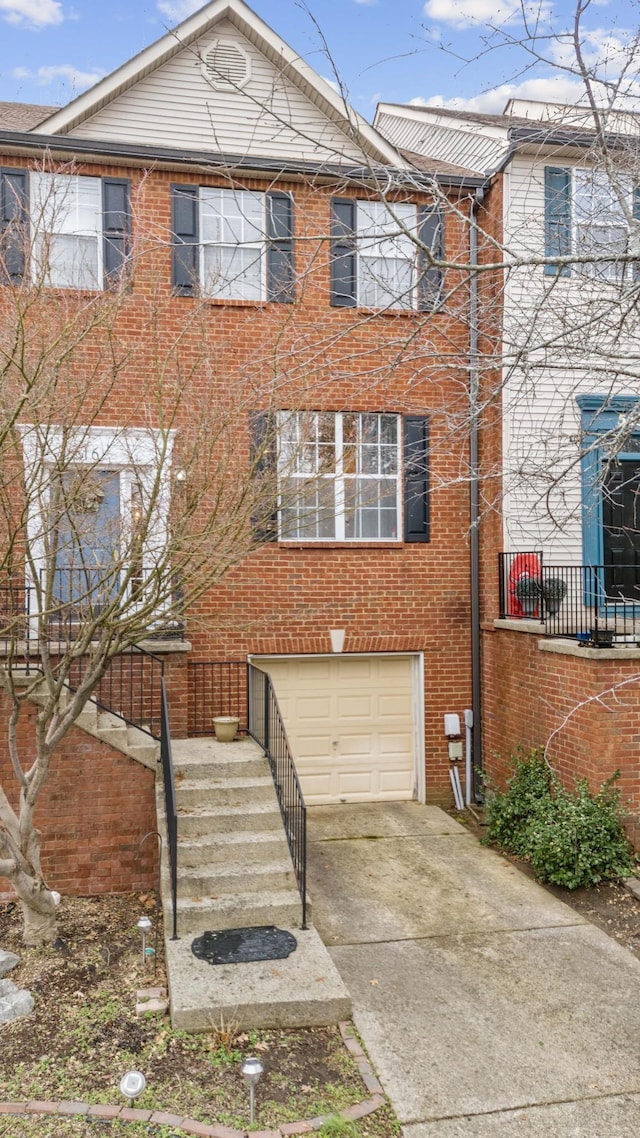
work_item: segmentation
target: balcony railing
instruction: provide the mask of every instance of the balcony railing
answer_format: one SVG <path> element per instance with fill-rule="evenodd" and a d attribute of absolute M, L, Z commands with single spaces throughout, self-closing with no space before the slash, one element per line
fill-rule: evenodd
<path fill-rule="evenodd" d="M 0 651 L 5 657 L 11 655 L 27 669 L 37 664 L 41 637 L 45 637 L 49 651 L 53 653 L 56 642 L 62 646 L 73 644 L 91 621 L 99 625 L 102 611 L 110 602 L 115 584 L 103 575 L 100 581 L 92 579 L 92 570 L 58 569 L 49 588 L 28 584 L 5 578 L 0 584 Z M 150 639 L 184 639 L 184 622 L 172 612 L 165 618 L 161 616 L 151 622 L 145 635 Z M 117 621 L 117 610 L 112 618 Z"/>
<path fill-rule="evenodd" d="M 539 622 L 547 636 L 575 639 L 582 643 L 600 647 L 640 647 L 640 567 L 632 565 L 567 565 L 547 563 L 539 551 L 499 554 L 499 610 L 501 619 L 525 620 Z"/>

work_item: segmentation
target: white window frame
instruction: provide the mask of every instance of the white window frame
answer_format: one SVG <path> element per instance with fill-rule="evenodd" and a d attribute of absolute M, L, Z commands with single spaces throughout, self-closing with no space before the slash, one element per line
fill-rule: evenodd
<path fill-rule="evenodd" d="M 78 427 L 65 436 L 61 427 L 24 424 L 19 426 L 23 451 L 28 503 L 27 538 L 31 557 L 26 574 L 26 586 L 33 585 L 47 565 L 45 533 L 50 529 L 48 521 L 52 473 L 55 469 L 55 459 L 64 451 L 70 458 L 64 465 L 65 471 L 80 470 L 117 470 L 120 474 L 120 518 L 123 533 L 130 533 L 133 489 L 135 484 L 147 485 L 151 494 L 160 463 L 162 471 L 161 484 L 155 489 L 156 499 L 141 557 L 141 565 L 143 578 L 153 571 L 154 565 L 164 558 L 169 535 L 170 483 L 171 462 L 175 431 L 163 432 L 158 429 L 134 428 Z"/>
<path fill-rule="evenodd" d="M 589 240 L 589 234 L 598 230 L 619 230 L 625 239 L 616 249 L 616 254 L 625 255 L 628 249 L 630 226 L 606 172 L 585 167 L 574 167 L 571 172 L 572 248 L 575 256 L 588 255 L 601 256 L 606 246 L 598 246 Z M 627 266 L 625 262 L 614 260 L 595 263 L 576 263 L 576 271 L 583 276 L 598 280 L 621 281 Z M 627 198 L 629 214 L 633 216 L 633 184 L 631 178 L 623 175 L 618 178 Z M 591 209 L 581 207 L 581 197 Z"/>
<path fill-rule="evenodd" d="M 392 308 L 413 310 L 417 308 L 417 247 L 409 233 L 418 234 L 418 207 L 411 203 L 394 203 L 390 205 L 381 201 L 356 200 L 357 306 L 378 309 Z M 365 266 L 372 261 L 382 261 L 387 264 L 394 261 L 409 268 L 410 283 L 399 290 L 385 287 L 384 279 L 376 281 L 375 274 L 365 272 Z M 374 291 L 374 297 L 367 296 L 367 289 Z"/>
<path fill-rule="evenodd" d="M 265 192 L 213 187 L 199 187 L 199 277 L 203 295 L 214 299 L 227 300 L 264 301 L 267 297 L 267 196 Z M 207 279 L 206 260 L 206 250 L 214 248 L 222 250 L 250 250 L 259 263 L 258 270 L 259 290 L 252 284 L 247 288 L 243 272 L 237 273 L 229 280 L 220 275 L 220 286 L 212 288 Z M 260 238 L 251 239 L 250 233 L 245 235 L 244 231 L 254 228 L 248 204 L 257 202 L 261 204 L 261 227 Z M 219 231 L 217 238 L 206 237 L 207 225 L 217 227 Z M 237 241 L 227 239 L 230 235 L 224 230 L 233 229 L 234 225 L 240 236 Z M 207 203 L 213 208 L 207 218 Z M 231 211 L 231 203 L 236 207 Z M 217 222 L 213 217 L 217 212 Z"/>
<path fill-rule="evenodd" d="M 285 531 L 283 512 L 289 506 L 280 491 L 278 497 L 278 526 L 279 540 L 286 542 L 333 542 L 351 544 L 374 542 L 397 544 L 402 542 L 403 515 L 402 416 L 393 413 L 377 412 L 358 412 L 280 411 L 278 415 L 278 469 L 279 483 L 300 481 L 302 493 L 305 486 L 325 483 L 335 487 L 335 508 L 333 512 L 334 534 L 313 536 L 303 532 L 305 527 L 299 514 L 296 520 L 296 535 Z M 376 443 L 379 453 L 378 472 L 369 474 L 361 471 L 345 472 L 344 463 L 345 442 L 344 437 L 344 416 L 351 415 L 375 415 L 377 419 L 388 418 L 394 420 L 396 427 L 395 450 L 395 472 L 387 475 L 381 470 L 381 447 L 386 445 L 378 439 Z M 386 478 L 395 482 L 395 536 L 380 535 L 380 515 L 377 535 L 347 535 L 347 515 L 346 492 L 350 482 L 370 480 L 380 482 Z M 305 416 L 333 415 L 334 425 L 334 465 L 330 472 L 323 474 L 318 468 L 317 419 L 311 443 L 301 442 L 300 423 Z M 300 470 L 301 447 L 315 446 L 316 458 L 315 469 Z M 293 423 L 296 429 L 294 446 L 283 444 L 283 431 Z M 319 517 L 315 514 L 315 529 L 319 529 Z M 358 448 L 367 445 L 360 442 Z M 356 509 L 353 517 L 359 517 Z"/>
<path fill-rule="evenodd" d="M 34 282 L 42 281 L 49 287 L 75 289 L 81 291 L 102 291 L 104 279 L 102 178 L 93 176 L 33 171 L 30 176 L 31 217 L 34 230 L 34 255 L 32 261 L 32 275 Z M 74 279 L 74 266 L 66 275 L 51 256 L 49 264 L 43 264 L 40 254 L 40 244 L 56 237 L 71 237 L 95 242 L 96 276 L 91 281 Z"/>

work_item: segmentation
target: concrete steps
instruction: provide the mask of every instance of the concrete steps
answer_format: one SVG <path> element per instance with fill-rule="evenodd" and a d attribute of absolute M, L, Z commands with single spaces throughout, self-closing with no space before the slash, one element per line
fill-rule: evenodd
<path fill-rule="evenodd" d="M 213 739 L 172 740 L 178 823 L 177 920 L 178 940 L 165 939 L 172 1025 L 179 1030 L 204 1031 L 231 1019 L 241 1028 L 313 1026 L 337 1022 L 351 1015 L 351 1000 L 324 946 L 314 929 L 300 930 L 301 903 L 270 770 L 262 752 L 250 739 L 222 745 Z M 299 947 L 285 960 L 214 966 L 196 958 L 191 950 L 193 939 L 202 932 L 272 924 L 292 932 Z M 170 929 L 171 895 L 165 846 L 162 870 L 162 892 L 166 928 Z M 164 824 L 163 788 L 158 782 L 158 811 L 161 831 Z"/>
<path fill-rule="evenodd" d="M 159 757 L 159 743 L 144 731 L 129 725 L 118 714 L 102 711 L 93 699 L 89 699 L 74 723 L 89 734 L 145 766 L 156 771 Z M 30 697 L 35 703 L 40 703 L 42 699 L 36 688 Z M 72 696 L 68 691 L 67 701 Z"/>
<path fill-rule="evenodd" d="M 252 740 L 241 739 L 233 743 L 220 743 L 214 739 L 172 740 L 172 749 L 178 818 L 178 932 L 192 934 L 251 925 L 276 924 L 293 928 L 301 923 L 301 903 L 270 770 L 262 752 Z M 162 875 L 164 900 L 170 904 L 169 877 L 165 864 Z"/>

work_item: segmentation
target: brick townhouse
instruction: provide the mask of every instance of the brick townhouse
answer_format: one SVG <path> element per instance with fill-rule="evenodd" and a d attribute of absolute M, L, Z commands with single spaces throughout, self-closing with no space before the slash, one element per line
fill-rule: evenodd
<path fill-rule="evenodd" d="M 171 421 L 172 476 L 159 491 L 165 526 L 171 510 L 188 510 L 191 472 L 181 466 L 185 440 L 211 419 L 224 426 L 210 454 L 221 495 L 256 472 L 273 497 L 240 555 L 232 549 L 225 574 L 181 614 L 182 634 L 146 643 L 164 662 L 173 738 L 209 731 L 214 708 L 205 695 L 214 660 L 253 665 L 271 674 L 307 804 L 410 798 L 447 804 L 451 799 L 450 764 L 443 715 L 472 708 L 468 394 L 470 328 L 474 320 L 468 275 L 470 223 L 482 177 L 445 161 L 428 162 L 396 148 L 363 120 L 241 0 L 215 0 L 64 108 L 0 105 L 0 136 L 5 268 L 5 313 L 38 282 L 31 318 L 51 328 L 79 328 L 97 294 L 114 305 L 85 340 L 77 335 L 65 364 L 85 438 L 74 462 L 92 470 L 92 558 L 134 525 L 139 464 L 152 471 L 153 457 L 143 455 L 145 434 L 167 426 L 164 389 L 186 393 Z M 66 735 L 38 806 L 46 875 L 59 890 L 86 892 L 154 883 L 154 844 L 137 851 L 143 834 L 155 830 L 154 765 L 120 747 L 115 734 L 90 734 L 81 722 Z M 99 397 L 82 387 L 107 339 L 119 364 Z M 26 477 L 44 463 L 37 423 L 19 427 Z M 66 436 L 54 415 L 47 438 L 49 463 Z M 37 543 L 44 520 L 28 516 L 24 539 Z M 38 709 L 35 703 L 19 727 L 27 737 Z M 18 220 L 28 233 L 28 250 L 14 240 Z M 144 687 L 144 671 L 130 683 Z"/>

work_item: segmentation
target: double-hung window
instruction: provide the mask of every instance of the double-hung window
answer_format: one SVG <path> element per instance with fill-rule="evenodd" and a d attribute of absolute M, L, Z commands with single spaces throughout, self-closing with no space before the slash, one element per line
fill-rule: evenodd
<path fill-rule="evenodd" d="M 428 480 L 428 435 L 426 418 L 417 416 L 402 417 L 396 414 L 363 412 L 283 411 L 277 415 L 277 446 L 279 535 L 282 540 L 354 542 L 365 541 L 396 542 L 404 537 L 404 541 L 427 541 L 429 537 Z"/>
<path fill-rule="evenodd" d="M 640 198 L 629 177 L 620 175 L 615 186 L 605 172 L 581 167 L 572 169 L 545 167 L 545 252 L 547 257 L 564 258 L 588 258 L 583 261 L 577 260 L 575 265 L 545 265 L 545 275 L 569 275 L 573 271 L 583 276 L 606 281 L 618 281 L 623 278 L 626 268 L 624 258 L 628 251 L 629 235 L 629 217 L 640 218 Z"/>
<path fill-rule="evenodd" d="M 173 210 L 173 287 L 183 295 L 201 295 L 220 300 L 291 302 L 294 298 L 293 198 L 287 193 L 267 193 L 238 189 L 176 185 L 172 187 Z"/>
<path fill-rule="evenodd" d="M 410 309 L 431 310 L 439 306 L 442 290 L 442 272 L 438 262 L 443 259 L 443 219 L 441 211 L 435 207 L 419 207 L 410 203 L 389 203 L 377 200 L 332 199 L 331 304 L 338 307 L 363 307 L 379 309 Z"/>
<path fill-rule="evenodd" d="M 30 212 L 33 237 L 32 252 L 32 276 L 34 281 L 52 287 L 86 290 L 100 290 L 120 275 L 126 262 L 130 233 L 129 185 L 126 179 L 102 178 L 82 175 L 33 172 L 30 176 Z"/>

